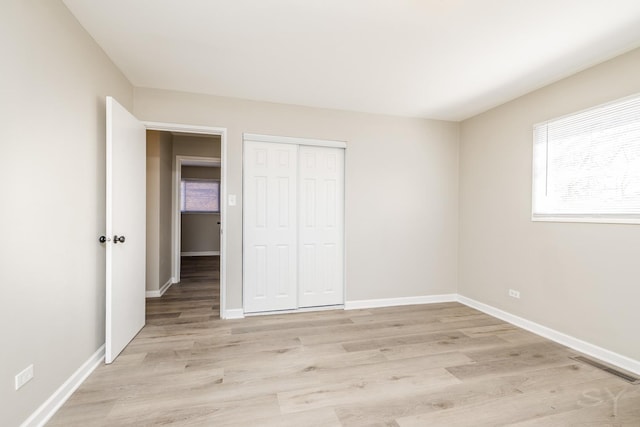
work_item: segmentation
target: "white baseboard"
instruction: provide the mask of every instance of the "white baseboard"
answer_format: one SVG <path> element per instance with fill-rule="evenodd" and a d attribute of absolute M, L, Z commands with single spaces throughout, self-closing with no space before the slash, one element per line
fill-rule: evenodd
<path fill-rule="evenodd" d="M 633 373 L 640 375 L 640 361 L 635 360 L 587 342 L 539 324 L 509 313 L 499 309 L 464 296 L 458 294 L 458 301 L 463 304 L 505 321 L 526 330 L 590 356 Z"/>
<path fill-rule="evenodd" d="M 103 345 L 77 370 L 34 412 L 21 425 L 21 427 L 39 427 L 44 426 L 73 393 L 97 367 L 101 364 L 104 359 L 105 353 L 105 345 Z"/>
<path fill-rule="evenodd" d="M 172 284 L 177 283 L 174 278 L 170 278 L 159 290 L 148 291 L 147 290 L 145 294 L 146 298 L 156 298 L 160 297 L 170 288 Z"/>
<path fill-rule="evenodd" d="M 380 299 L 345 301 L 345 310 L 388 307 L 393 306 L 428 304 L 448 302 L 453 302 L 457 301 L 457 294 L 443 294 L 439 295 L 416 296 L 410 297 L 390 298 Z"/>
<path fill-rule="evenodd" d="M 220 251 L 197 251 L 195 252 L 181 252 L 180 255 L 183 256 L 213 256 L 220 255 Z"/>
<path fill-rule="evenodd" d="M 242 319 L 245 317 L 243 309 L 226 309 L 224 313 L 223 319 L 231 320 L 232 319 Z"/>

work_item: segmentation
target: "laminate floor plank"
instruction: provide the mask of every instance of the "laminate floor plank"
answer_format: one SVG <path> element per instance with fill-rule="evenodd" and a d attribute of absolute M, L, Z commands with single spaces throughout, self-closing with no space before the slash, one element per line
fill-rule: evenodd
<path fill-rule="evenodd" d="M 383 369 L 371 372 L 364 378 L 360 376 L 352 376 L 346 379 L 335 375 L 330 383 L 286 392 L 278 393 L 280 407 L 283 413 L 299 412 L 311 409 L 361 403 L 365 401 L 383 401 L 394 396 L 408 396 L 459 382 L 444 369 L 438 368 L 419 371 L 416 366 L 398 366 L 393 369 Z"/>
<path fill-rule="evenodd" d="M 411 358 L 426 355 L 456 351 L 471 351 L 486 348 L 493 348 L 509 344 L 506 341 L 498 337 L 488 336 L 476 338 L 460 337 L 456 339 L 447 339 L 423 342 L 412 344 L 388 346 L 380 348 L 380 351 L 389 359 L 393 360 Z"/>
<path fill-rule="evenodd" d="M 342 425 L 333 409 L 322 408 L 317 410 L 311 410 L 299 413 L 281 414 L 270 417 L 262 417 L 251 420 L 251 425 L 263 427 L 341 427 Z"/>
<path fill-rule="evenodd" d="M 585 408 L 585 394 L 592 390 L 603 390 L 611 385 L 610 378 L 605 378 L 588 382 L 568 385 L 556 385 L 549 389 L 532 391 L 524 393 L 506 396 L 500 399 L 445 409 L 418 415 L 397 418 L 396 422 L 402 427 L 412 427 L 432 425 L 458 427 L 466 427 L 470 425 L 468 421 L 473 420 L 473 426 L 499 426 L 512 425 L 518 423 L 527 423 L 543 426 L 545 418 L 563 416 L 569 412 L 578 412 Z M 630 408 L 640 405 L 640 397 L 635 393 L 628 392 L 625 399 Z M 635 410 L 631 409 L 619 416 L 627 418 L 635 418 Z M 616 389 L 632 390 L 635 386 L 629 385 L 618 385 Z M 600 419 L 600 423 L 606 420 Z M 609 417 L 608 422 L 612 421 Z"/>
<path fill-rule="evenodd" d="M 392 324 L 388 325 L 383 322 L 380 325 L 380 320 L 376 323 L 367 323 L 365 328 L 362 324 L 355 325 L 351 327 L 347 326 L 339 326 L 317 331 L 309 335 L 305 334 L 301 338 L 304 344 L 316 344 L 334 342 L 342 342 L 361 341 L 365 339 L 370 339 L 379 340 L 385 338 L 389 338 L 393 339 L 401 335 L 424 335 L 434 332 L 447 332 L 452 331 L 458 333 L 458 328 L 470 327 L 478 324 L 495 324 L 502 321 L 492 318 L 479 321 L 466 321 L 446 323 L 438 322 L 432 322 L 403 325 L 396 325 Z"/>
<path fill-rule="evenodd" d="M 182 259 L 182 283 L 173 285 L 161 298 L 147 299 L 147 324 L 112 365 L 99 365 L 49 422 L 49 426 L 268 426 L 280 427 L 447 426 L 640 426 L 640 388 L 592 366 L 569 359 L 578 353 L 456 302 L 356 310 L 331 309 L 323 311 L 249 316 L 243 319 L 223 320 L 219 318 L 219 257 L 194 257 Z"/>
<path fill-rule="evenodd" d="M 578 384 L 600 379 L 608 378 L 608 374 L 588 366 L 578 365 L 567 365 L 556 369 L 543 369 L 518 375 L 512 375 L 494 378 L 489 381 L 482 380 L 468 381 L 442 388 L 434 392 L 426 394 L 418 394 L 409 398 L 394 398 L 381 402 L 368 402 L 362 405 L 339 406 L 336 411 L 344 425 L 355 426 L 373 425 L 377 422 L 389 422 L 398 418 L 434 412 L 455 407 L 460 408 L 467 405 L 480 403 L 503 398 L 508 395 L 518 395 L 530 390 L 552 390 L 559 383 L 565 385 Z"/>

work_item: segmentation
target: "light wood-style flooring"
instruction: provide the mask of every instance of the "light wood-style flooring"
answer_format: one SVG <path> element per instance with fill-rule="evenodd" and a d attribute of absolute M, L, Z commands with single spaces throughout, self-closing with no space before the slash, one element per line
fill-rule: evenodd
<path fill-rule="evenodd" d="M 240 320 L 220 320 L 218 310 L 218 257 L 183 258 L 183 281 L 173 287 L 161 298 L 147 300 L 147 325 L 113 364 L 99 366 L 51 420 L 49 426 L 135 426 L 158 425 L 195 426 L 507 426 L 640 426 L 640 388 L 593 367 L 570 359 L 575 352 L 460 304 L 453 303 L 346 311 L 339 310 L 250 317 Z"/>

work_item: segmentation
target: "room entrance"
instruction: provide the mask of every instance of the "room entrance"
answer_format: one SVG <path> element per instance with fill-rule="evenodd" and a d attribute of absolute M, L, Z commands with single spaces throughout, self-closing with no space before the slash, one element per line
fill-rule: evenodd
<path fill-rule="evenodd" d="M 195 286 L 184 286 L 183 279 L 193 282 L 194 277 L 215 279 L 215 301 L 218 308 L 224 275 L 224 240 L 222 236 L 224 209 L 222 201 L 225 187 L 223 160 L 223 134 L 186 132 L 182 127 L 178 131 L 172 128 L 153 129 L 158 126 L 152 123 L 147 130 L 147 187 L 147 298 L 161 297 L 172 285 L 182 287 L 182 294 Z"/>

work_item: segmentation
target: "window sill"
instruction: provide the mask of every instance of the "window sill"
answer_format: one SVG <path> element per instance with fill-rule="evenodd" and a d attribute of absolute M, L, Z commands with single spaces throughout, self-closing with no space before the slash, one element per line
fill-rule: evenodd
<path fill-rule="evenodd" d="M 530 221 L 537 222 L 556 222 L 579 223 L 591 223 L 614 224 L 640 224 L 640 217 L 622 217 L 600 216 L 588 216 L 566 215 L 547 215 L 533 214 Z"/>

